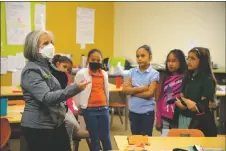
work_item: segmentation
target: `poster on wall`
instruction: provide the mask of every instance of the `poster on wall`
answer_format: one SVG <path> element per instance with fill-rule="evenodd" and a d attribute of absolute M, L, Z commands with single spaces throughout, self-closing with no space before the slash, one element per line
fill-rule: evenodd
<path fill-rule="evenodd" d="M 35 29 L 37 30 L 41 30 L 39 29 L 45 30 L 46 28 L 46 8 L 45 4 L 35 4 L 35 20 L 34 18 L 35 24 Z"/>
<path fill-rule="evenodd" d="M 30 2 L 5 2 L 6 14 L 6 22 L 7 40 L 7 44 L 16 45 L 20 45 L 24 44 L 25 38 L 28 33 L 31 32 L 31 25 L 30 6 Z"/>
<path fill-rule="evenodd" d="M 0 69 L 1 73 L 2 74 L 6 74 L 7 72 L 7 58 L 5 57 L 1 57 L 0 60 L 1 58 L 0 62 L 1 60 L 1 71 Z"/>
<path fill-rule="evenodd" d="M 14 72 L 18 71 L 17 70 L 18 65 L 17 62 L 17 58 L 18 57 L 9 55 L 8 57 L 7 55 L 7 71 Z"/>
<path fill-rule="evenodd" d="M 19 69 L 14 72 L 12 72 L 12 86 L 17 86 L 21 83 L 20 82 L 21 77 L 22 69 Z"/>
<path fill-rule="evenodd" d="M 85 44 L 93 44 L 94 42 L 94 29 L 95 15 L 95 11 L 94 9 L 86 8 L 77 7 L 77 12 L 76 19 L 77 17 L 76 24 L 76 43 L 81 44 L 81 45 L 83 48 Z"/>

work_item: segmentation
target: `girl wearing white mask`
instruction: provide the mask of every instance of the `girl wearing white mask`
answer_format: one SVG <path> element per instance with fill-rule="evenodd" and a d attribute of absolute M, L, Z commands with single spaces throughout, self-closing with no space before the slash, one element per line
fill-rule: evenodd
<path fill-rule="evenodd" d="M 65 127 L 64 121 L 67 110 L 63 102 L 69 98 L 79 93 L 85 89 L 89 82 L 76 83 L 69 86 L 63 89 L 58 81 L 52 74 L 52 70 L 56 70 L 51 63 L 49 58 L 54 57 L 55 49 L 51 42 L 52 42 L 49 32 L 36 30 L 29 33 L 26 37 L 24 47 L 24 55 L 28 62 L 24 68 L 21 75 L 21 87 L 24 95 L 25 105 L 24 113 L 23 113 L 21 121 L 21 126 L 22 132 L 28 144 L 30 151 L 71 151 L 69 139 Z"/>

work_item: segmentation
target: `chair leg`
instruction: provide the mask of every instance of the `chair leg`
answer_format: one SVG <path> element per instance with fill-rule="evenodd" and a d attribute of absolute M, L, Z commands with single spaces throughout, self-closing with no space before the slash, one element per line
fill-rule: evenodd
<path fill-rule="evenodd" d="M 118 113 L 121 123 L 122 125 L 123 123 L 121 112 L 119 108 L 117 108 Z"/>
<path fill-rule="evenodd" d="M 112 128 L 113 122 L 114 112 L 114 108 L 111 108 L 111 124 L 110 122 L 111 126 Z"/>

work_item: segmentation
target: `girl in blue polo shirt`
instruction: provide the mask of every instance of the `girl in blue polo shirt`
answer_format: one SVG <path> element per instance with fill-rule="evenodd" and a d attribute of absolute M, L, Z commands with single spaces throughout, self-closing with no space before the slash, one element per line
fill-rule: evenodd
<path fill-rule="evenodd" d="M 152 136 L 152 132 L 154 123 L 155 115 L 154 117 L 155 103 L 155 99 L 154 95 L 159 79 L 159 72 L 152 68 L 150 62 L 152 59 L 152 53 L 150 47 L 147 45 L 143 45 L 137 49 L 136 54 L 137 64 L 138 62 L 139 67 L 130 69 L 130 73 L 129 76 L 126 80 L 123 86 L 123 93 L 131 95 L 131 97 L 128 104 L 129 108 L 129 118 L 131 127 L 131 131 L 133 135 L 145 135 Z"/>

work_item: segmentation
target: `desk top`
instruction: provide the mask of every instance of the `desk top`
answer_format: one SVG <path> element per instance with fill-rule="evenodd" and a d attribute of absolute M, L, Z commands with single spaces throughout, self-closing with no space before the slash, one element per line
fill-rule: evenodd
<path fill-rule="evenodd" d="M 1 86 L 1 89 L 0 96 L 23 96 L 23 95 L 22 91 L 19 89 L 17 87 L 13 86 Z M 112 84 L 109 83 L 109 88 L 110 92 L 118 92 L 122 91 L 122 87 L 120 88 L 116 88 L 116 85 Z M 14 92 L 12 91 L 16 91 L 14 90 L 19 91 L 17 92 Z M 20 91 L 21 91 L 20 93 L 19 90 Z"/>
<path fill-rule="evenodd" d="M 15 86 L 1 86 L 1 89 L 0 96 L 23 96 L 23 95 L 22 91 Z M 15 90 L 19 92 L 14 92 L 12 91 L 16 91 Z"/>
<path fill-rule="evenodd" d="M 21 90 L 14 86 L 1 86 L 1 89 L 0 96 L 23 96 L 23 93 L 21 92 L 13 92 L 13 90 L 17 90 L 19 91 Z M 117 87 L 113 84 L 109 83 L 109 88 L 110 92 L 120 92 L 122 91 L 122 87 L 118 88 L 115 88 Z M 226 92 L 224 91 L 217 91 L 216 94 L 216 96 L 226 96 Z"/>
<path fill-rule="evenodd" d="M 8 106 L 7 116 L 1 116 L 0 118 L 6 118 L 8 119 L 10 123 L 20 123 L 21 121 L 22 116 L 21 112 L 23 112 L 25 105 L 15 105 L 11 106 Z"/>
<path fill-rule="evenodd" d="M 219 68 L 217 69 L 213 69 L 213 72 L 216 73 L 226 73 L 226 69 L 224 68 Z M 163 67 L 155 67 L 153 64 L 153 68 L 158 71 L 165 71 L 165 68 Z M 139 65 L 137 64 L 132 64 L 132 67 L 136 67 Z"/>
<path fill-rule="evenodd" d="M 113 84 L 109 83 L 109 91 L 112 92 L 121 92 L 122 91 L 122 87 L 118 88 L 117 89 L 115 84 Z"/>
<path fill-rule="evenodd" d="M 150 150 L 167 150 L 172 151 L 172 149 L 177 148 L 181 148 L 188 149 L 189 146 L 196 145 L 200 145 L 204 148 L 213 148 L 224 149 L 225 151 L 225 147 L 226 143 L 225 142 L 226 138 L 224 137 L 149 137 L 150 146 Z M 127 136 L 114 136 L 117 146 L 120 151 L 123 151 L 128 145 L 128 143 Z"/>

